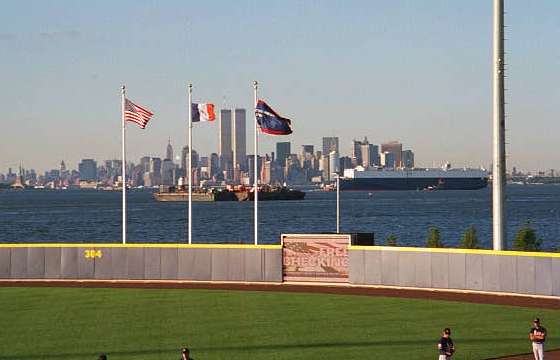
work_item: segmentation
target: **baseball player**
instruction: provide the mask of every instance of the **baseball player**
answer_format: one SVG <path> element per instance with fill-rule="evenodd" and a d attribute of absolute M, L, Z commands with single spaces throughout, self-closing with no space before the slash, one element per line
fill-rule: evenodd
<path fill-rule="evenodd" d="M 530 330 L 529 334 L 529 338 L 532 343 L 532 348 L 535 360 L 544 360 L 544 343 L 546 339 L 547 333 L 546 329 L 540 325 L 540 318 L 535 318 L 533 322 L 533 326 Z"/>
<path fill-rule="evenodd" d="M 449 360 L 455 351 L 455 348 L 452 340 L 450 336 L 451 332 L 450 328 L 445 328 L 443 331 L 442 336 L 438 342 L 439 360 Z"/>

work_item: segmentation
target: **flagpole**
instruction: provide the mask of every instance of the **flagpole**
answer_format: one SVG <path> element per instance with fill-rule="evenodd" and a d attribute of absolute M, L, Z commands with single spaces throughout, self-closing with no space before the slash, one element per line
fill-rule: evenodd
<path fill-rule="evenodd" d="M 125 84 L 122 87 L 121 111 L 122 125 L 122 166 L 121 164 L 122 172 L 122 243 L 126 245 L 126 224 L 127 220 L 126 215 L 126 160 L 125 141 L 125 137 L 126 123 L 124 114 L 125 112 Z"/>
<path fill-rule="evenodd" d="M 340 176 L 337 172 L 336 177 L 336 217 L 337 215 L 336 222 L 336 234 L 340 233 Z"/>
<path fill-rule="evenodd" d="M 188 157 L 188 244 L 192 244 L 192 84 L 188 84 L 188 115 L 189 119 L 188 124 L 188 148 L 189 152 Z"/>
<path fill-rule="evenodd" d="M 257 116 L 255 111 L 254 120 L 255 118 L 254 147 L 254 245 L 258 245 L 258 129 Z M 257 94 L 258 82 L 254 81 L 254 107 L 256 110 L 257 102 Z"/>

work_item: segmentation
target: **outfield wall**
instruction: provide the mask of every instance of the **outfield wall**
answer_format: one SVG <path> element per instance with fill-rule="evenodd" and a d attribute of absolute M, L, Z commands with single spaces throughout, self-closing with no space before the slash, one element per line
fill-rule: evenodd
<path fill-rule="evenodd" d="M 546 253 L 482 250 L 458 249 L 440 249 L 370 246 L 349 246 L 349 280 L 350 284 L 446 289 L 502 292 L 538 295 L 560 296 L 560 253 Z"/>
<path fill-rule="evenodd" d="M 0 279 L 60 279 L 159 280 L 175 280 L 277 282 L 282 281 L 282 251 L 280 245 L 186 245 L 164 244 L 35 244 L 0 244 Z"/>
<path fill-rule="evenodd" d="M 150 280 L 230 281 L 243 282 L 282 282 L 284 278 L 282 245 L 262 245 L 196 244 L 191 245 L 161 244 L 0 244 L 0 279 Z M 291 251 L 301 252 L 307 258 L 317 255 L 319 260 L 316 264 L 305 259 L 302 269 L 306 270 L 305 264 L 316 266 L 327 260 L 325 256 L 335 258 L 341 264 L 347 263 L 347 283 L 354 285 L 370 285 L 499 292 L 554 296 L 560 297 L 560 253 L 544 253 L 459 249 L 439 249 L 372 246 L 348 246 L 344 251 L 319 249 L 315 243 L 320 241 L 325 243 L 348 235 L 294 234 L 283 236 L 283 240 L 290 236 L 301 241 L 314 241 L 309 247 L 296 246 Z M 317 273 L 312 281 L 325 281 L 323 272 L 314 269 Z"/>

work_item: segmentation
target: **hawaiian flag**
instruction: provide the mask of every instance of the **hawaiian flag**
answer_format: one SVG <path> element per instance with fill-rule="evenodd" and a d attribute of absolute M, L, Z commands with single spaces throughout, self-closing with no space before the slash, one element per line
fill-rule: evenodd
<path fill-rule="evenodd" d="M 288 135 L 292 133 L 291 121 L 289 119 L 282 117 L 275 112 L 271 107 L 262 100 L 258 100 L 256 106 L 255 113 L 258 125 L 263 133 L 274 135 Z"/>
<path fill-rule="evenodd" d="M 192 122 L 197 122 L 214 121 L 215 119 L 214 104 L 206 103 L 202 104 L 192 103 Z"/>

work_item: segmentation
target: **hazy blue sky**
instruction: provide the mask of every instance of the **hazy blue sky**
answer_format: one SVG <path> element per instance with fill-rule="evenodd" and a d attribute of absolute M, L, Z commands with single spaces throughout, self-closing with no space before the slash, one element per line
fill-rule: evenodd
<path fill-rule="evenodd" d="M 417 164 L 429 166 L 446 160 L 457 166 L 488 166 L 491 158 L 491 88 L 492 0 L 355 1 L 3 1 L 0 13 L 0 125 L 0 173 L 20 163 L 41 170 L 56 167 L 62 158 L 74 169 L 81 158 L 93 157 L 99 160 L 120 157 L 120 85 L 126 83 L 129 97 L 157 113 L 146 131 L 128 126 L 128 158 L 136 162 L 141 155 L 162 156 L 169 136 L 176 151 L 186 143 L 186 83 L 194 82 L 194 100 L 252 108 L 252 79 L 260 80 L 260 93 L 277 111 L 293 120 L 295 132 L 291 137 L 261 136 L 261 150 L 271 152 L 276 141 L 292 140 L 293 152 L 298 152 L 302 143 L 320 145 L 322 136 L 340 136 L 342 153 L 350 153 L 351 139 L 366 136 L 374 143 L 397 139 L 415 151 Z M 506 0 L 507 102 L 508 165 L 529 170 L 552 167 L 560 169 L 560 123 L 558 107 L 560 100 L 560 2 L 556 1 Z M 195 127 L 194 148 L 204 154 L 217 150 L 217 123 Z M 248 154 L 252 148 L 252 131 L 248 131 Z"/>

